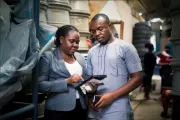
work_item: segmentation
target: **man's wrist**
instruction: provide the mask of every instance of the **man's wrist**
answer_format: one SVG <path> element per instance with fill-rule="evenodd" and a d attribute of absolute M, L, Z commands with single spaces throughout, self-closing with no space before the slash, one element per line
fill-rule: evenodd
<path fill-rule="evenodd" d="M 114 100 L 115 100 L 119 97 L 113 92 L 112 91 L 111 96 L 113 99 Z"/>

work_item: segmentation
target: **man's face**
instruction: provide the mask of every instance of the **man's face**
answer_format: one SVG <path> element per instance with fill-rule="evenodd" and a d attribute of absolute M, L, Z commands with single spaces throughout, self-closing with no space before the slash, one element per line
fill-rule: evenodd
<path fill-rule="evenodd" d="M 93 37 L 94 38 L 101 44 L 105 44 L 109 41 L 110 37 L 110 29 L 109 24 L 106 23 L 104 19 L 105 18 L 99 18 L 99 19 L 91 21 L 90 26 L 90 30 L 89 28 L 90 33 Z"/>

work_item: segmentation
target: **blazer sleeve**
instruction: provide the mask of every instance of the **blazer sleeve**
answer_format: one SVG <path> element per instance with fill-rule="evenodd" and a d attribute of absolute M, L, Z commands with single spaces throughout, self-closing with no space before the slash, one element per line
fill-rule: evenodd
<path fill-rule="evenodd" d="M 57 79 L 53 81 L 49 81 L 50 69 L 51 60 L 51 56 L 46 53 L 43 53 L 39 61 L 38 72 L 38 83 L 39 89 L 40 91 L 45 93 L 58 92 L 68 92 L 68 90 L 67 79 L 63 79 L 63 80 L 60 78 Z"/>

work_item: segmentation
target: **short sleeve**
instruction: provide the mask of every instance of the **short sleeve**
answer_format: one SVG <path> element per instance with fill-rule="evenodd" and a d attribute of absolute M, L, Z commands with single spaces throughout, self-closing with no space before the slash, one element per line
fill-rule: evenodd
<path fill-rule="evenodd" d="M 138 54 L 136 49 L 135 48 L 131 43 L 130 45 L 128 45 L 125 56 L 125 61 L 128 71 L 130 74 L 136 72 L 142 71 L 142 68 L 141 61 Z"/>

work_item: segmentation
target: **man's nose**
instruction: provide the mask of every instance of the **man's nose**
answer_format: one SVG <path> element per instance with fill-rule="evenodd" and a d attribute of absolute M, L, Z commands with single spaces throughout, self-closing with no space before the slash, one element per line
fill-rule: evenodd
<path fill-rule="evenodd" d="M 95 34 L 97 37 L 100 33 L 100 31 L 98 30 L 96 30 Z"/>

